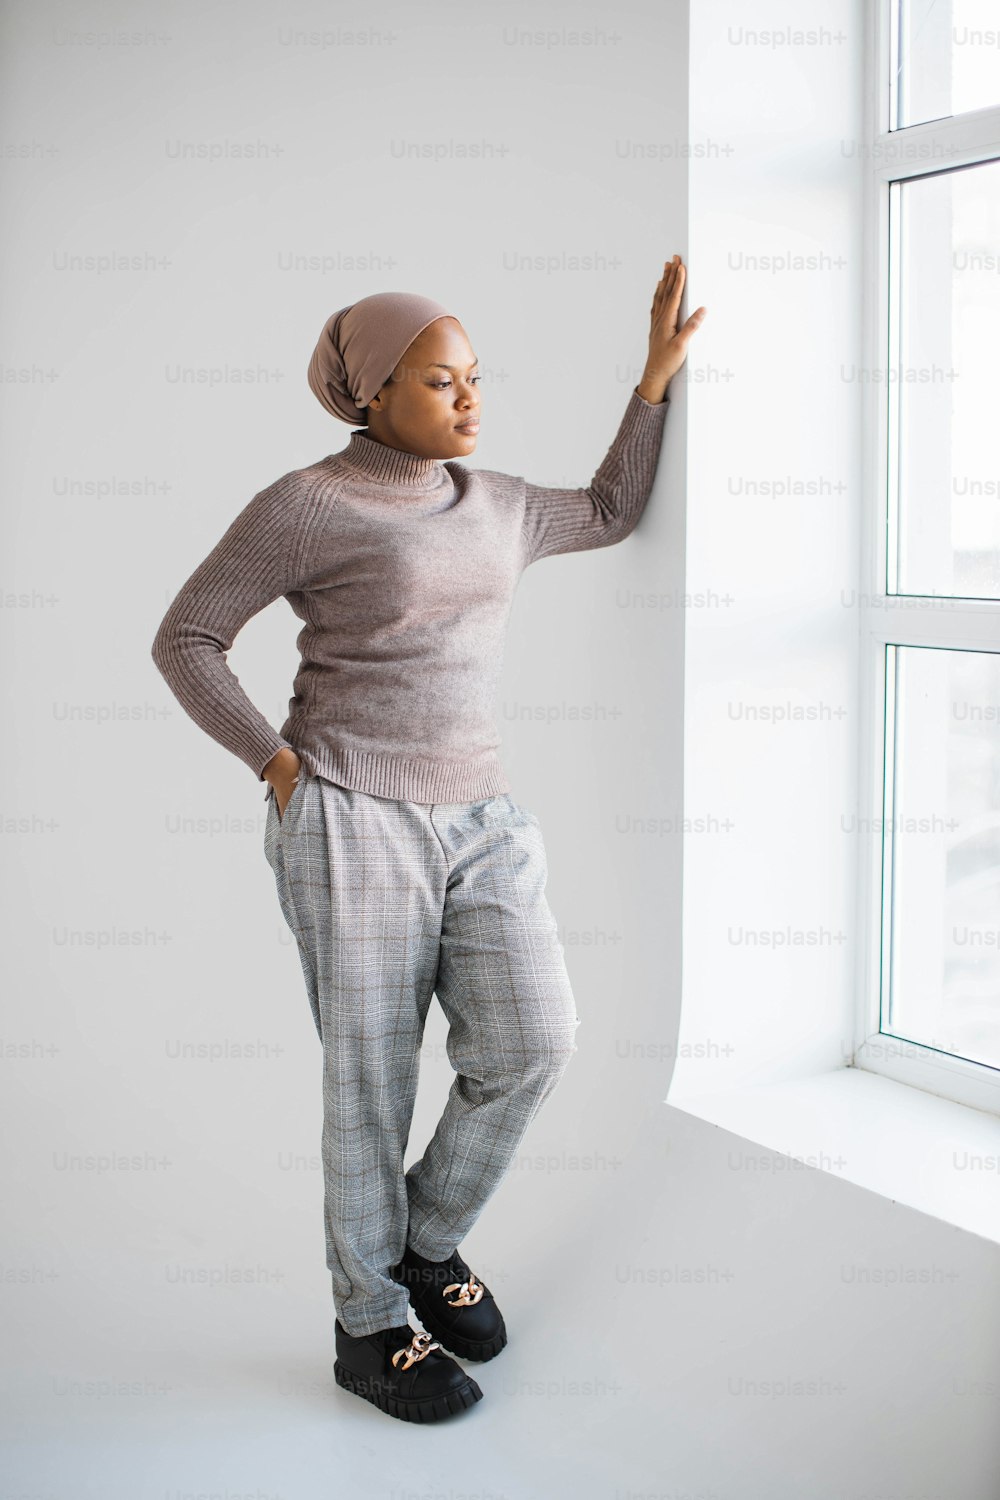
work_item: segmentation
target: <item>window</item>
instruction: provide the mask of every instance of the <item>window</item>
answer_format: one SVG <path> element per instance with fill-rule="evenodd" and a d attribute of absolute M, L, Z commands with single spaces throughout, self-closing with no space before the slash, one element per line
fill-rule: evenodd
<path fill-rule="evenodd" d="M 868 343 L 865 586 L 861 596 L 862 681 L 865 696 L 863 793 L 872 834 L 860 893 L 864 931 L 860 1035 L 853 1062 L 976 1107 L 1000 1112 L 1000 18 L 994 0 L 875 0 L 875 81 L 868 147 Z"/>
<path fill-rule="evenodd" d="M 998 41 L 1000 34 L 1000 17 L 995 0 L 901 0 L 893 8 L 894 34 L 891 40 L 893 59 L 889 117 L 892 129 L 943 119 L 997 105 Z"/>

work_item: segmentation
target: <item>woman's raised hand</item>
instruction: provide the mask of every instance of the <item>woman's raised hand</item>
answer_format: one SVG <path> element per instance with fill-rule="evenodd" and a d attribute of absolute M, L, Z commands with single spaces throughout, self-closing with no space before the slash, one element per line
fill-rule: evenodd
<path fill-rule="evenodd" d="M 638 394 L 655 405 L 663 400 L 670 380 L 685 361 L 689 341 L 708 313 L 702 305 L 678 328 L 679 310 L 686 280 L 686 269 L 680 256 L 676 253 L 671 261 L 664 263 L 664 272 L 655 290 L 652 304 L 648 354 L 642 379 L 637 387 Z"/>

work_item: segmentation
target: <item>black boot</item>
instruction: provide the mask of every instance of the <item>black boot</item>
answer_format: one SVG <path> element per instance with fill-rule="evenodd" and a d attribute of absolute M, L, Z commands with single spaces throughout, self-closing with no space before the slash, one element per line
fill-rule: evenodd
<path fill-rule="evenodd" d="M 389 1415 L 408 1421 L 432 1422 L 460 1412 L 483 1398 L 479 1385 L 425 1333 L 415 1331 L 407 1324 L 384 1329 L 365 1336 L 352 1337 L 337 1318 L 335 1324 L 336 1359 L 334 1369 L 337 1385 L 370 1401 Z"/>
<path fill-rule="evenodd" d="M 447 1260 L 436 1262 L 423 1258 L 407 1244 L 401 1261 L 389 1273 L 407 1287 L 410 1303 L 421 1322 L 435 1340 L 461 1358 L 482 1361 L 492 1359 L 508 1342 L 503 1318 L 489 1289 L 471 1270 L 456 1250 Z"/>

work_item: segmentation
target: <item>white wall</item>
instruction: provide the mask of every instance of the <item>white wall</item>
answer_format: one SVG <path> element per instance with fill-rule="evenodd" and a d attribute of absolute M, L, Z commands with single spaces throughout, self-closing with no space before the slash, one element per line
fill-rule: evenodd
<path fill-rule="evenodd" d="M 4 367 L 30 373 L 7 388 L 5 587 L 28 601 L 5 612 L 7 885 L 5 1260 L 9 1486 L 49 1497 L 328 1496 L 332 1481 L 353 1494 L 682 1500 L 988 1499 L 993 1251 L 821 1173 L 777 1173 L 774 1157 L 663 1106 L 680 1002 L 680 813 L 733 817 L 732 834 L 688 837 L 685 982 L 726 1000 L 717 1030 L 763 1067 L 798 988 L 816 989 L 817 1058 L 831 1051 L 822 1000 L 848 963 L 780 960 L 769 975 L 724 943 L 726 920 L 839 923 L 848 892 L 827 803 L 850 793 L 849 725 L 773 733 L 726 722 L 728 693 L 769 701 L 807 692 L 818 666 L 846 696 L 853 658 L 833 597 L 853 554 L 848 498 L 750 503 L 724 495 L 726 473 L 849 472 L 856 438 L 851 394 L 831 385 L 830 352 L 845 348 L 857 267 L 807 281 L 729 273 L 725 251 L 857 242 L 856 195 L 835 159 L 800 204 L 831 119 L 850 119 L 861 40 L 857 5 L 808 8 L 846 17 L 850 43 L 831 56 L 728 46 L 729 4 L 696 7 L 689 129 L 686 5 L 548 6 L 487 13 L 443 1 L 366 13 L 320 4 L 76 8 L 51 1 L 7 18 L 2 102 L 7 141 L 8 275 L 21 294 L 3 303 Z M 540 562 L 519 589 L 498 713 L 515 796 L 540 816 L 580 1011 L 579 1055 L 466 1246 L 508 1315 L 510 1346 L 477 1374 L 487 1398 L 463 1418 L 417 1435 L 334 1388 L 331 1305 L 322 1244 L 317 1040 L 262 850 L 263 789 L 173 704 L 148 655 L 171 593 L 262 483 L 347 441 L 308 392 L 304 367 L 327 312 L 378 287 L 418 288 L 453 304 L 487 369 L 479 462 L 548 483 L 588 482 L 639 374 L 654 280 L 674 249 L 691 261 L 691 296 L 711 309 L 687 374 L 675 385 L 656 488 L 642 525 L 618 548 Z M 278 726 L 290 693 L 296 621 L 280 602 L 246 626 L 231 656 L 242 682 Z M 449 1081 L 439 1014 L 432 1013 L 410 1156 L 422 1149 Z M 516 254 L 607 256 L 598 271 L 515 272 Z M 255 384 L 177 385 L 175 365 L 262 370 Z M 746 1383 L 792 1376 L 839 1383 L 816 1399 L 754 1393 Z M 858 1289 L 856 1270 L 903 1262 L 932 1282 Z M 59 256 L 151 255 L 142 270 L 63 271 Z M 251 160 L 179 160 L 177 143 L 267 148 Z M 174 1061 L 179 1042 L 256 1047 L 251 1058 Z M 64 1169 L 65 1153 L 138 1157 L 132 1167 Z M 739 154 L 688 159 L 686 147 L 732 138 Z M 398 141 L 441 148 L 442 159 L 400 160 Z M 287 256 L 335 258 L 326 269 L 284 269 Z M 739 774 L 717 752 L 738 739 L 746 754 Z M 703 605 L 696 592 L 729 588 L 737 603 Z M 793 800 L 813 816 L 789 826 L 778 810 Z M 176 831 L 177 820 L 221 819 L 212 831 Z M 562 705 L 617 712 L 574 722 Z"/>
<path fill-rule="evenodd" d="M 330 311 L 375 289 L 415 289 L 442 299 L 462 317 L 486 372 L 478 462 L 547 483 L 588 483 L 615 433 L 645 357 L 650 305 L 663 262 L 685 246 L 685 6 L 483 11 L 446 3 L 366 12 L 323 4 L 77 7 L 51 1 L 8 17 L 4 122 L 27 153 L 8 162 L 8 276 L 21 295 L 4 303 L 4 360 L 38 373 L 10 390 L 6 466 L 8 589 L 53 596 L 7 616 L 6 810 L 36 829 L 18 836 L 3 915 L 15 960 L 4 1030 L 11 1041 L 60 1050 L 9 1064 L 11 1265 L 42 1268 L 18 1319 L 25 1478 L 57 1494 L 80 1492 L 75 1455 L 86 1429 L 95 1485 L 136 1495 L 120 1442 L 125 1425 L 150 1439 L 161 1411 L 178 1431 L 204 1398 L 203 1378 L 246 1393 L 262 1348 L 313 1351 L 325 1379 L 319 1422 L 364 1420 L 332 1388 L 333 1311 L 324 1259 L 320 1173 L 280 1163 L 319 1155 L 319 1046 L 263 849 L 263 787 L 182 713 L 150 661 L 150 643 L 170 597 L 253 493 L 279 475 L 346 444 L 350 430 L 324 413 L 305 382 L 309 354 Z M 567 1258 L 620 1177 L 622 1154 L 659 1098 L 679 979 L 679 840 L 618 832 L 621 814 L 660 818 L 680 810 L 680 610 L 636 608 L 630 596 L 678 588 L 683 560 L 684 389 L 667 417 L 665 454 L 647 518 L 620 548 L 542 561 L 525 575 L 516 603 L 498 715 L 515 797 L 540 815 L 550 855 L 551 890 L 583 1016 L 579 1056 L 470 1243 L 505 1301 L 524 1356 L 541 1249 Z M 277 727 L 287 711 L 298 622 L 280 600 L 247 625 L 230 655 L 234 671 Z M 287 1432 L 257 1474 L 182 1449 L 156 1475 L 157 1494 L 253 1480 L 284 1494 L 282 1459 L 300 1448 Z M 159 1382 L 166 1368 L 173 1394 L 93 1428 L 94 1404 L 56 1386 L 79 1375 Z M 432 1012 L 409 1160 L 422 1151 L 450 1084 L 442 1016 Z M 282 1281 L 207 1293 L 166 1278 L 236 1263 L 278 1268 Z M 62 1153 L 140 1155 L 132 1171 L 59 1170 Z M 497 1391 L 487 1440 L 502 1456 L 511 1414 Z M 175 1059 L 184 1043 L 229 1049 L 218 1061 Z M 138 258 L 115 269 L 70 267 L 88 254 Z M 62 1456 L 38 1447 L 55 1430 L 67 1439 Z M 442 1436 L 442 1474 L 454 1460 L 454 1436 Z M 555 258 L 545 270 L 518 268 L 523 256 Z M 545 1317 L 574 1321 L 573 1296 Z"/>

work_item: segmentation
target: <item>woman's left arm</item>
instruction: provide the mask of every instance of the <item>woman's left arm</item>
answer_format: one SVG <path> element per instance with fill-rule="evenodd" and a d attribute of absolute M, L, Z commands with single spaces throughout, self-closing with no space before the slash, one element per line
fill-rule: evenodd
<path fill-rule="evenodd" d="M 670 380 L 685 361 L 688 343 L 707 313 L 702 306 L 678 329 L 677 325 L 686 272 L 678 254 L 666 266 L 654 293 L 647 359 L 641 381 L 632 391 L 617 434 L 588 487 L 576 489 L 550 488 L 526 482 L 524 522 L 525 566 L 545 556 L 612 545 L 627 536 L 637 524 L 653 486 L 669 398 L 666 391 Z"/>

